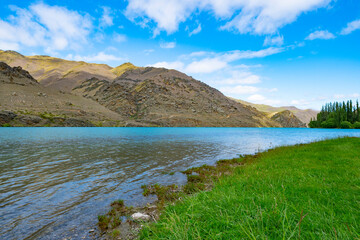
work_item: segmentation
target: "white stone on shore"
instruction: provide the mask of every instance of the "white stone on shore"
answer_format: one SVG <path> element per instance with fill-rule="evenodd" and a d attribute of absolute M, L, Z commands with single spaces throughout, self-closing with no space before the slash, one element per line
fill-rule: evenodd
<path fill-rule="evenodd" d="M 132 214 L 131 217 L 132 219 L 137 220 L 145 221 L 149 221 L 151 217 L 149 215 L 137 212 L 137 213 Z"/>

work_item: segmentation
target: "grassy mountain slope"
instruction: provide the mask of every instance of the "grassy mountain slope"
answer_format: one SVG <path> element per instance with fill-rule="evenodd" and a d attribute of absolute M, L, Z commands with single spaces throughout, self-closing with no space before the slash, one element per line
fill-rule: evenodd
<path fill-rule="evenodd" d="M 137 67 L 129 63 L 124 64 L 115 68 L 113 68 L 105 64 L 98 64 L 66 60 L 47 56 L 25 56 L 13 51 L 0 51 L 0 61 L 4 62 L 13 67 L 20 66 L 27 71 L 43 85 L 64 91 L 69 92 L 76 86 L 85 80 L 94 77 L 111 81 L 128 69 L 133 69 Z"/>

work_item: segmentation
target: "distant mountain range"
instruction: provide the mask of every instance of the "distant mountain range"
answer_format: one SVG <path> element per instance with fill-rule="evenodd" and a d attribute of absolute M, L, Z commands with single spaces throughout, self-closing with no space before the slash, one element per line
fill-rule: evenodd
<path fill-rule="evenodd" d="M 269 105 L 261 104 L 256 104 L 248 102 L 241 100 L 233 99 L 243 104 L 251 106 L 262 112 L 267 113 L 269 117 L 271 117 L 276 114 L 287 110 L 291 112 L 302 122 L 308 124 L 312 118 L 314 120 L 319 112 L 311 109 L 308 109 L 304 110 L 296 108 L 295 106 L 290 106 L 274 107 Z"/>
<path fill-rule="evenodd" d="M 208 127 L 305 127 L 304 121 L 300 121 L 298 115 L 307 121 L 299 109 L 282 109 L 276 108 L 276 111 L 265 111 L 258 106 L 241 101 L 236 101 L 225 96 L 217 90 L 178 71 L 163 68 L 143 67 L 136 67 L 130 63 L 126 63 L 114 68 L 104 64 L 97 64 L 64 60 L 47 56 L 25 56 L 13 51 L 0 51 L 0 87 L 0 111 L 0 125 L 29 126 L 164 126 L 193 127 L 197 126 Z"/>

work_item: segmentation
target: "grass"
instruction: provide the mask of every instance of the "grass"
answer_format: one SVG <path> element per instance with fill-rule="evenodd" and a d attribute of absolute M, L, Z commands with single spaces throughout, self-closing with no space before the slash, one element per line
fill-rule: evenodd
<path fill-rule="evenodd" d="M 158 222 L 146 225 L 140 233 L 140 239 L 281 239 L 360 239 L 360 138 L 343 138 L 304 145 L 277 148 L 251 157 L 249 156 L 231 160 L 231 165 L 226 161 L 219 162 L 216 167 L 206 166 L 189 170 L 185 172 L 188 176 L 196 174 L 186 186 L 190 185 L 195 187 L 194 194 L 185 196 L 174 204 L 170 204 L 164 209 Z M 212 184 L 212 189 L 208 191 L 197 191 L 197 184 L 204 184 L 203 190 L 209 190 L 208 186 Z"/>

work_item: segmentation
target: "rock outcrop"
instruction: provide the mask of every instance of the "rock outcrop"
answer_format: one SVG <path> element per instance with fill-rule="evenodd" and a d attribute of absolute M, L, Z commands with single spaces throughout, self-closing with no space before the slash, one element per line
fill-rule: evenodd
<path fill-rule="evenodd" d="M 35 85 L 39 83 L 26 71 L 24 70 L 20 66 L 16 67 L 11 67 L 5 63 L 4 62 L 0 62 L 0 83 L 5 83 L 22 85 L 24 86 L 30 84 Z"/>

